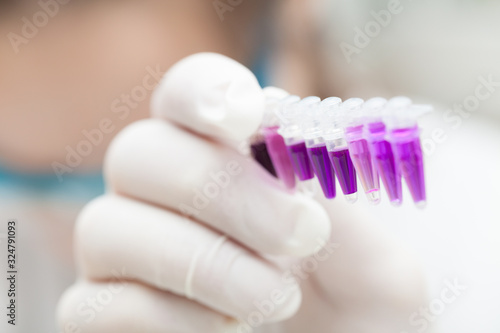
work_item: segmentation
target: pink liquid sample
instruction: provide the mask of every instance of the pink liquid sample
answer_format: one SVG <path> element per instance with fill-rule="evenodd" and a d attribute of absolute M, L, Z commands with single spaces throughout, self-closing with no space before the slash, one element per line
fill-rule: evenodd
<path fill-rule="evenodd" d="M 384 139 L 386 130 L 385 131 L 385 126 L 381 121 L 376 123 L 368 124 L 368 129 L 374 138 L 370 143 L 372 158 L 379 173 L 390 200 L 394 204 L 398 204 L 402 202 L 402 191 L 401 174 L 395 160 L 392 148 L 389 142 Z"/>
<path fill-rule="evenodd" d="M 293 169 L 292 164 L 289 158 L 286 146 L 283 137 L 277 132 L 278 128 L 277 126 L 275 127 L 264 128 L 263 131 L 268 152 L 274 166 L 277 175 L 279 179 L 283 181 L 284 185 L 289 189 L 295 189 L 295 175 Z"/>
<path fill-rule="evenodd" d="M 393 130 L 391 134 L 393 140 L 392 147 L 403 176 L 407 184 L 413 199 L 415 203 L 420 204 L 418 203 L 424 204 L 426 199 L 426 195 L 424 173 L 422 149 L 418 135 L 418 130 L 417 126 L 412 128 Z"/>
<path fill-rule="evenodd" d="M 312 179 L 314 177 L 314 173 L 309 159 L 305 142 L 300 142 L 292 145 L 287 146 L 288 153 L 294 169 L 295 173 L 301 181 Z"/>
<path fill-rule="evenodd" d="M 326 198 L 330 199 L 336 197 L 335 177 L 333 168 L 329 159 L 328 152 L 325 144 L 320 145 L 308 148 L 307 149 L 310 160 L 312 163 L 313 169 L 319 181 L 324 194 Z"/>
<path fill-rule="evenodd" d="M 346 148 L 342 150 L 334 151 L 329 152 L 329 156 L 344 195 L 352 194 L 357 192 L 357 187 L 356 172 L 349 154 L 349 152 Z"/>
<path fill-rule="evenodd" d="M 371 156 L 367 141 L 364 139 L 357 139 L 348 141 L 348 147 L 350 155 L 359 177 L 364 189 L 367 194 L 372 194 L 368 196 L 372 201 L 378 200 L 375 194 L 375 191 L 377 195 L 379 191 L 379 181 L 377 172 L 375 166 L 372 162 Z M 363 126 L 353 129 L 347 128 L 346 134 L 350 131 L 360 131 Z"/>
<path fill-rule="evenodd" d="M 263 142 L 257 142 L 251 145 L 251 152 L 254 159 L 271 174 L 275 177 L 277 177 L 277 175 L 273 164 L 272 163 L 267 147 L 265 142 L 261 141 Z"/>

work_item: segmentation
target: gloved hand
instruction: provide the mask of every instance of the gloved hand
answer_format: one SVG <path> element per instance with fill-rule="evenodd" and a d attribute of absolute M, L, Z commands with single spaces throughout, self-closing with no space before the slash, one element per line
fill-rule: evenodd
<path fill-rule="evenodd" d="M 75 234 L 75 247 L 80 279 L 60 298 L 58 321 L 62 332 L 122 333 L 169 332 L 283 332 L 351 332 L 400 332 L 407 329 L 409 315 L 424 303 L 424 289 L 418 266 L 398 245 L 348 211 L 328 213 L 321 202 L 300 193 L 290 194 L 271 176 L 252 160 L 238 152 L 238 148 L 258 127 L 263 115 L 265 93 L 277 96 L 284 93 L 278 89 L 261 89 L 252 73 L 237 62 L 220 55 L 205 53 L 188 57 L 171 68 L 153 96 L 152 105 L 153 118 L 132 124 L 117 135 L 107 154 L 104 171 L 109 193 L 88 203 L 78 218 Z"/>

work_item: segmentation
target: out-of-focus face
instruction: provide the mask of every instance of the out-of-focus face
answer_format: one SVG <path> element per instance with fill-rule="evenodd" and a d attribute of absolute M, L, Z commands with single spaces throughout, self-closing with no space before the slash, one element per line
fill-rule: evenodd
<path fill-rule="evenodd" d="M 98 166 L 109 141 L 124 125 L 148 115 L 150 90 L 160 76 L 175 62 L 189 54 L 202 51 L 220 52 L 243 62 L 249 61 L 252 47 L 250 40 L 238 37 L 254 13 L 255 5 L 243 3 L 221 21 L 211 1 L 201 0 L 177 1 L 76 1 L 61 5 L 44 26 L 42 10 L 36 1 L 25 6 L 15 5 L 8 10 L 1 9 L 0 30 L 0 151 L 0 163 L 25 171 L 51 171 L 53 161 L 64 163 L 69 150 L 87 151 L 89 147 L 78 146 L 94 132 L 91 151 L 78 165 L 79 170 Z M 34 15 L 40 27 L 30 30 L 23 18 L 34 24 Z"/>

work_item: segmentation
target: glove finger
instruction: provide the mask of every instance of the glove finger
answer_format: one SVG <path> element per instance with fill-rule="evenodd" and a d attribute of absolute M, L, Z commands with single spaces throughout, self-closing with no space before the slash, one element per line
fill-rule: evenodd
<path fill-rule="evenodd" d="M 256 131 L 261 122 L 264 111 L 264 95 L 254 75 L 247 68 L 235 61 L 222 55 L 213 53 L 199 53 L 187 57 L 177 63 L 167 72 L 152 96 L 151 107 L 153 116 L 168 119 L 180 125 L 198 133 L 223 140 L 238 141 L 246 139 Z"/>
<path fill-rule="evenodd" d="M 237 321 L 214 311 L 196 302 L 140 284 L 116 280 L 111 282 L 92 282 L 82 281 L 69 288 L 64 294 L 59 302 L 57 315 L 60 332 L 101 333 L 119 332 L 124 333 L 155 333 L 172 332 L 195 333 L 201 332 L 214 333 L 235 333 L 239 325 Z"/>
<path fill-rule="evenodd" d="M 228 235 L 260 253 L 306 256 L 315 252 L 318 246 L 330 238 L 330 221 L 324 209 L 313 199 L 299 193 L 292 195 L 284 192 L 273 178 L 265 173 L 255 162 L 222 145 L 218 145 L 191 134 L 169 123 L 154 118 L 133 124 L 120 133 L 109 148 L 105 168 L 106 180 L 115 192 L 159 205 L 192 217 Z"/>
<path fill-rule="evenodd" d="M 301 301 L 301 293 L 295 281 L 289 277 L 284 278 L 282 273 L 268 262 L 231 241 L 221 238 L 221 234 L 171 212 L 133 200 L 117 196 L 105 196 L 91 202 L 82 212 L 78 219 L 75 239 L 81 272 L 89 279 L 98 280 L 113 278 L 113 272 L 120 272 L 127 278 L 141 281 L 162 290 L 166 290 L 195 300 L 211 308 L 236 318 L 245 317 L 255 310 L 255 301 L 269 299 L 275 290 L 283 295 L 278 304 L 266 302 L 272 309 L 265 321 L 277 321 L 290 316 L 297 310 Z"/>

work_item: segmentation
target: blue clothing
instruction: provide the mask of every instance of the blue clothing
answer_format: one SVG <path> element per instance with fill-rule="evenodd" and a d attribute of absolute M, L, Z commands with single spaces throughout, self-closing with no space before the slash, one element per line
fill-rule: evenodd
<path fill-rule="evenodd" d="M 70 200 L 87 201 L 104 193 L 104 183 L 102 175 L 100 172 L 85 174 L 64 174 L 62 182 L 55 174 L 42 174 L 20 173 L 0 167 L 0 195 L 5 198 L 42 197 L 61 200 Z"/>

